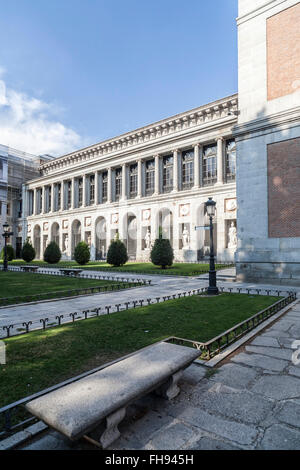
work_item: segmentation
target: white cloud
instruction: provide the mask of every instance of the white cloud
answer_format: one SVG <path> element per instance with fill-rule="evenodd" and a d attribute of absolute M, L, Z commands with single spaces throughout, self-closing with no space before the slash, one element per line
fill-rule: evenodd
<path fill-rule="evenodd" d="M 47 153 L 56 156 L 62 155 L 83 146 L 83 142 L 81 138 L 75 131 L 59 122 L 56 116 L 58 109 L 54 105 L 47 103 L 21 92 L 8 88 L 3 78 L 4 69 L 0 68 L 0 144 L 9 146 L 16 149 L 38 155 Z"/>

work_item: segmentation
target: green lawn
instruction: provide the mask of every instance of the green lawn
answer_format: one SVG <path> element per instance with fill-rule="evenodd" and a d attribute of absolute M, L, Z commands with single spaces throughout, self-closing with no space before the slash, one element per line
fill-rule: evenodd
<path fill-rule="evenodd" d="M 278 297 L 237 294 L 223 294 L 216 297 L 191 296 L 145 307 L 90 319 L 6 339 L 7 351 L 7 364 L 0 367 L 0 407 L 10 403 L 81 373 L 170 336 L 176 336 L 192 340 L 207 341 L 279 300 Z"/>
<path fill-rule="evenodd" d="M 72 289 L 77 289 L 100 286 L 112 286 L 120 283 L 116 282 L 103 280 L 94 280 L 88 279 L 49 275 L 13 272 L 6 272 L 0 271 L 0 298 L 11 298 L 12 303 L 14 297 L 24 298 L 27 296 L 33 296 L 37 294 L 56 293 L 53 297 L 58 297 L 66 295 L 64 292 Z M 69 295 L 76 295 L 76 293 L 72 293 Z"/>
<path fill-rule="evenodd" d="M 126 273 L 149 274 L 177 275 L 186 276 L 194 276 L 206 273 L 209 271 L 209 264 L 187 263 L 174 263 L 173 266 L 164 270 L 150 263 L 127 262 L 124 266 L 116 268 L 104 262 L 90 261 L 86 266 L 79 266 L 83 269 L 107 271 L 113 271 Z M 75 261 L 63 261 L 53 267 L 79 267 Z M 48 267 L 50 265 L 41 260 L 34 260 L 31 264 Z M 13 260 L 15 261 L 8 263 L 13 266 L 25 264 L 29 264 L 21 260 Z M 229 265 L 217 264 L 215 270 L 219 270 Z"/>

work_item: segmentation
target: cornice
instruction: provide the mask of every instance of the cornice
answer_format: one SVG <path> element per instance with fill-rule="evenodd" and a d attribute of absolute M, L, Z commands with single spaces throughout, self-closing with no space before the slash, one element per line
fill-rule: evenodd
<path fill-rule="evenodd" d="M 142 149 L 150 144 L 157 143 L 164 140 L 169 136 L 184 135 L 185 130 L 196 129 L 204 124 L 226 118 L 231 114 L 238 109 L 238 95 L 236 94 L 214 102 L 168 118 L 154 123 L 136 130 L 102 142 L 55 159 L 40 166 L 41 176 L 51 175 L 54 171 L 67 169 L 74 165 L 92 161 L 96 159 L 111 156 L 115 157 L 120 156 L 126 153 Z"/>
<path fill-rule="evenodd" d="M 262 5 L 242 15 L 237 18 L 237 25 L 239 26 L 244 23 L 268 11 L 278 6 L 283 3 L 286 3 L 286 0 L 270 0 L 268 1 L 267 1 Z"/>

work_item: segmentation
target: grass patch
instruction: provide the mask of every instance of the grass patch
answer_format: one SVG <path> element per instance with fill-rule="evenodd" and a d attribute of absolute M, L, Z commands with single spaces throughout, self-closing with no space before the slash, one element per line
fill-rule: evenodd
<path fill-rule="evenodd" d="M 278 297 L 237 294 L 223 294 L 212 298 L 194 296 L 173 300 L 163 303 L 116 313 L 45 330 L 33 332 L 22 336 L 9 338 L 5 341 L 7 348 L 7 364 L 0 366 L 0 407 L 10 403 L 81 373 L 170 336 L 175 336 L 198 341 L 207 341 L 279 300 Z"/>
<path fill-rule="evenodd" d="M 15 272 L 6 272 L 0 271 L 0 298 L 11 298 L 12 304 L 15 297 L 25 298 L 27 296 L 31 296 L 34 301 L 34 295 L 43 294 L 49 294 L 50 298 L 52 293 L 55 298 L 60 297 L 59 291 L 62 291 L 61 296 L 65 295 L 64 291 L 100 286 L 108 286 L 120 284 L 120 282 L 101 280 L 97 280 L 49 275 Z M 76 293 L 72 293 L 69 295 L 76 295 Z"/>
<path fill-rule="evenodd" d="M 170 267 L 163 270 L 161 268 L 150 263 L 145 263 L 129 262 L 120 267 L 114 267 L 104 262 L 91 261 L 87 264 L 83 266 L 79 266 L 75 261 L 62 261 L 56 265 L 52 265 L 52 267 L 79 267 L 82 269 L 119 272 L 123 273 L 146 274 L 176 275 L 183 276 L 195 276 L 208 273 L 209 269 L 209 264 L 187 263 L 175 263 Z M 48 267 L 50 265 L 40 260 L 35 260 L 31 263 L 43 267 Z M 9 263 L 9 265 L 14 266 L 28 264 L 21 260 L 15 260 Z M 231 265 L 216 264 L 216 270 L 225 269 L 223 268 Z"/>

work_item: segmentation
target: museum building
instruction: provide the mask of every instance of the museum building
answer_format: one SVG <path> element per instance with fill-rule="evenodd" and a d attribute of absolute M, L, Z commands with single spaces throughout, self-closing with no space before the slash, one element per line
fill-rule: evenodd
<path fill-rule="evenodd" d="M 148 262 L 151 248 L 162 226 L 163 236 L 170 238 L 176 261 L 200 261 L 207 256 L 209 249 L 209 233 L 205 228 L 208 222 L 205 212 L 205 203 L 210 196 L 217 202 L 217 214 L 214 220 L 214 242 L 218 261 L 233 261 L 236 247 L 236 147 L 232 129 L 237 124 L 238 97 L 233 95 L 97 144 L 50 161 L 40 166 L 40 176 L 24 186 L 24 214 L 23 239 L 30 238 L 37 254 L 37 258 L 41 258 L 48 243 L 52 240 L 59 244 L 64 259 L 72 259 L 75 246 L 84 239 L 91 247 L 91 259 L 104 259 L 111 241 L 115 239 L 117 232 L 127 247 L 129 259 Z"/>

